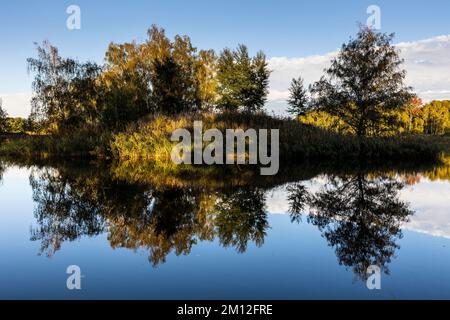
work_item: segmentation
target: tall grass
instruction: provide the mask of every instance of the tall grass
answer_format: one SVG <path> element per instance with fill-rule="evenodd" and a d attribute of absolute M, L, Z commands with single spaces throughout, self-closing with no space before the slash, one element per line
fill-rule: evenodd
<path fill-rule="evenodd" d="M 0 155 L 3 156 L 34 159 L 59 158 L 74 158 L 78 159 L 83 158 L 98 158 L 107 157 L 109 152 L 106 147 L 109 145 L 110 135 L 107 133 L 100 134 L 87 131 L 80 131 L 69 135 L 26 135 L 18 137 L 6 138 L 0 141 Z"/>
<path fill-rule="evenodd" d="M 170 141 L 171 133 L 178 128 L 184 128 L 193 133 L 193 122 L 200 119 L 203 123 L 203 131 L 212 128 L 218 128 L 224 135 L 226 129 L 279 129 L 280 135 L 280 156 L 283 161 L 302 162 L 308 160 L 347 161 L 361 158 L 369 162 L 393 160 L 437 160 L 440 152 L 439 146 L 434 143 L 430 143 L 426 138 L 409 136 L 390 138 L 360 138 L 349 135 L 341 135 L 309 125 L 302 124 L 293 120 L 277 118 L 263 114 L 254 115 L 246 114 L 224 113 L 226 114 L 213 114 L 183 115 L 173 118 L 162 116 L 153 117 L 139 122 L 130 127 L 124 132 L 113 136 L 111 143 L 113 157 L 122 161 L 151 161 L 154 165 L 170 170 L 176 168 L 170 158 L 170 152 L 176 143 Z"/>
<path fill-rule="evenodd" d="M 173 131 L 179 128 L 185 128 L 192 133 L 194 121 L 200 119 L 203 123 L 203 131 L 212 128 L 218 128 L 224 135 L 226 129 L 280 129 L 280 161 L 299 163 L 306 161 L 349 162 L 362 159 L 367 162 L 409 161 L 437 160 L 441 151 L 446 150 L 450 155 L 450 137 L 407 136 L 379 138 L 360 138 L 349 135 L 342 135 L 289 119 L 283 119 L 261 114 L 224 113 L 220 114 L 207 113 L 207 114 L 180 115 L 176 117 L 156 116 L 142 120 L 129 126 L 124 132 L 116 133 L 83 130 L 69 135 L 4 137 L 0 142 L 0 155 L 13 157 L 36 158 L 111 158 L 117 161 L 138 162 L 146 161 L 161 170 L 176 171 L 189 173 L 195 166 L 176 166 L 169 157 L 176 142 L 169 141 Z"/>

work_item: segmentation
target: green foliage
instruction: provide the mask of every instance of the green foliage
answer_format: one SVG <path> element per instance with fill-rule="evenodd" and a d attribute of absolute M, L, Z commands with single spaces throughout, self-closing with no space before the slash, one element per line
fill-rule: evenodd
<path fill-rule="evenodd" d="M 331 63 L 331 67 L 326 70 L 326 75 L 313 85 L 311 91 L 315 108 L 337 117 L 346 123 L 359 136 L 365 136 L 371 133 L 380 131 L 382 126 L 390 122 L 389 112 L 399 110 L 404 107 L 413 96 L 409 88 L 404 85 L 405 71 L 400 69 L 403 60 L 399 56 L 397 49 L 392 45 L 393 35 L 378 33 L 366 27 L 362 27 L 355 38 L 348 43 L 343 45 L 341 50 Z"/>
<path fill-rule="evenodd" d="M 280 129 L 280 154 L 285 160 L 296 161 L 307 159 L 351 159 L 364 154 L 375 159 L 386 157 L 400 158 L 415 157 L 435 158 L 437 152 L 434 145 L 423 145 L 416 138 L 394 140 L 382 138 L 366 139 L 365 136 L 386 136 L 408 133 L 443 134 L 449 129 L 449 116 L 448 103 L 434 102 L 424 107 L 412 103 L 410 90 L 402 84 L 406 73 L 399 68 L 402 62 L 395 48 L 391 45 L 392 37 L 363 27 L 355 39 L 344 45 L 324 77 L 311 88 L 311 101 L 300 78 L 293 80 L 290 90 L 289 111 L 299 117 L 300 121 L 269 117 L 262 112 L 268 92 L 269 71 L 265 55 L 260 51 L 252 58 L 246 46 L 240 44 L 236 50 L 224 49 L 218 58 L 213 50 L 196 50 L 189 37 L 177 35 L 171 40 L 166 35 L 164 30 L 152 25 L 148 32 L 148 39 L 142 43 L 110 44 L 105 56 L 105 64 L 101 66 L 61 57 L 57 49 L 46 42 L 37 47 L 38 57 L 28 59 L 29 70 L 36 74 L 33 84 L 32 113 L 29 120 L 13 119 L 2 121 L 3 131 L 43 135 L 3 141 L 0 153 L 12 155 L 36 155 L 45 157 L 72 156 L 112 156 L 122 161 L 154 161 L 157 167 L 173 169 L 170 153 L 174 144 L 169 139 L 172 132 L 178 128 L 192 129 L 193 121 L 202 119 L 206 129 L 215 127 L 223 131 L 229 128 Z M 346 133 L 365 137 L 359 139 Z"/>
<path fill-rule="evenodd" d="M 342 120 L 335 116 L 333 116 L 326 112 L 322 111 L 310 111 L 300 116 L 299 115 L 298 119 L 300 123 L 311 125 L 324 129 L 339 133 L 354 133 Z"/>
<path fill-rule="evenodd" d="M 246 47 L 242 45 L 234 52 L 226 50 L 218 60 L 213 50 L 197 50 L 192 44 L 189 37 L 176 35 L 173 40 L 168 39 L 164 30 L 152 25 L 148 32 L 148 39 L 143 43 L 136 42 L 119 44 L 111 43 L 105 55 L 105 65 L 101 67 L 91 63 L 81 63 L 73 59 L 60 57 L 57 48 L 46 42 L 37 47 L 38 57 L 28 59 L 29 69 L 35 73 L 31 120 L 36 132 L 59 136 L 62 145 L 73 136 L 83 136 L 88 132 L 117 132 L 117 142 L 121 139 L 120 132 L 129 126 L 138 125 L 140 120 L 149 117 L 156 119 L 161 115 L 175 117 L 180 114 L 210 111 L 214 109 L 221 109 L 225 101 L 233 101 L 225 108 L 249 112 L 261 111 L 267 96 L 269 73 L 265 56 L 261 51 L 255 57 L 250 58 Z M 153 146 L 163 148 L 153 154 L 160 155 L 169 147 L 157 139 L 165 138 L 165 132 L 153 131 L 143 140 L 155 139 Z M 79 146 L 82 154 L 109 147 L 109 143 L 94 146 L 89 141 L 98 142 L 103 139 L 88 139 L 84 146 Z M 223 59 L 228 54 L 232 57 L 231 73 L 224 73 Z M 121 144 L 128 145 L 130 141 L 122 143 L 112 143 L 116 150 L 121 150 Z M 43 145 L 43 153 L 53 149 Z M 32 144 L 28 149 L 33 153 L 36 145 Z M 14 149 L 8 145 L 5 150 Z M 138 139 L 132 143 L 140 144 Z"/>
<path fill-rule="evenodd" d="M 0 155 L 5 156 L 23 159 L 34 159 L 59 158 L 61 159 L 74 158 L 78 159 L 83 158 L 102 158 L 107 157 L 109 153 L 108 146 L 108 142 L 110 138 L 109 133 L 95 132 L 84 130 L 80 130 L 70 136 L 66 135 L 40 135 L 14 136 L 5 138 L 0 144 Z"/>
<path fill-rule="evenodd" d="M 216 128 L 225 134 L 225 129 L 259 129 L 276 128 L 280 130 L 280 156 L 282 161 L 299 163 L 306 160 L 337 161 L 353 161 L 363 156 L 367 161 L 381 161 L 388 159 L 404 160 L 413 158 L 427 160 L 437 160 L 441 150 L 437 145 L 419 137 L 385 138 L 360 138 L 350 135 L 344 135 L 302 124 L 295 120 L 281 119 L 261 114 L 256 115 L 233 113 L 226 113 L 222 114 L 182 115 L 174 117 L 157 116 L 130 126 L 126 132 L 116 134 L 112 139 L 111 148 L 114 158 L 121 162 L 126 162 L 129 167 L 135 163 L 148 162 L 164 171 L 174 172 L 187 169 L 182 166 L 175 165 L 170 159 L 170 152 L 176 143 L 169 140 L 173 131 L 178 128 L 185 128 L 192 132 L 194 120 L 203 120 L 203 130 Z"/>
<path fill-rule="evenodd" d="M 167 38 L 163 29 L 152 26 L 148 32 L 148 40 L 144 43 L 111 44 L 106 54 L 106 64 L 101 79 L 102 86 L 105 91 L 105 103 L 103 107 L 104 121 L 110 127 L 122 129 L 128 122 L 135 121 L 146 115 L 159 113 L 173 115 L 183 112 L 190 112 L 202 109 L 208 109 L 215 102 L 215 64 L 216 58 L 213 50 L 198 50 L 192 45 L 189 37 L 176 35 L 173 41 Z"/>
<path fill-rule="evenodd" d="M 414 134 L 441 135 L 450 132 L 450 101 L 446 100 L 442 101 L 433 101 L 424 105 L 420 99 L 414 99 L 404 107 L 398 110 L 388 112 L 384 116 L 385 122 L 376 126 L 368 126 L 367 131 L 370 135 L 395 136 L 401 135 Z M 311 111 L 299 117 L 299 122 L 342 133 L 346 133 L 355 134 L 354 130 L 338 117 L 323 111 Z"/>
<path fill-rule="evenodd" d="M 302 116 L 307 114 L 310 108 L 309 101 L 306 90 L 304 87 L 303 79 L 300 77 L 297 79 L 292 79 L 291 85 L 289 89 L 289 99 L 287 100 L 289 107 L 287 111 L 289 113 L 296 116 Z"/>
<path fill-rule="evenodd" d="M 111 43 L 105 55 L 105 65 L 101 67 L 91 63 L 81 63 L 73 59 L 60 57 L 57 48 L 46 42 L 37 47 L 38 57 L 28 59 L 29 70 L 36 74 L 33 84 L 34 94 L 32 101 L 32 119 L 43 124 L 47 132 L 60 133 L 71 132 L 81 127 L 100 128 L 111 130 L 123 130 L 127 124 L 148 115 L 160 114 L 175 115 L 179 113 L 213 109 L 217 99 L 217 59 L 213 50 L 198 50 L 192 45 L 189 37 L 176 35 L 173 41 L 167 38 L 163 29 L 152 26 L 148 32 L 148 40 L 142 44 L 137 42 L 119 44 Z M 253 63 L 255 72 L 249 80 L 257 83 L 259 79 L 260 55 Z"/>
<path fill-rule="evenodd" d="M 219 110 L 234 111 L 255 112 L 263 109 L 267 97 L 270 71 L 268 70 L 266 58 L 263 52 L 258 52 L 256 56 L 252 58 L 249 55 L 248 48 L 244 45 L 239 45 L 236 50 L 226 49 L 222 51 L 218 60 L 217 75 L 219 100 L 217 106 Z"/>
<path fill-rule="evenodd" d="M 27 119 L 19 117 L 7 117 L 5 121 L 6 121 L 6 126 L 5 131 L 9 133 L 23 133 L 32 132 L 34 129 L 33 123 L 31 119 Z"/>
<path fill-rule="evenodd" d="M 421 113 L 424 125 L 424 133 L 438 135 L 450 132 L 450 100 L 444 101 L 434 101 L 424 106 Z"/>
<path fill-rule="evenodd" d="M 0 132 L 5 132 L 7 129 L 7 114 L 5 110 L 3 109 L 2 100 L 0 97 Z"/>
<path fill-rule="evenodd" d="M 111 43 L 105 55 L 106 62 L 99 80 L 102 94 L 100 105 L 101 122 L 106 128 L 113 129 L 122 129 L 128 122 L 136 120 L 148 113 L 151 109 L 149 97 L 151 92 L 149 87 L 150 77 L 147 67 L 143 62 L 141 58 L 141 47 L 135 43 L 116 44 Z"/>
<path fill-rule="evenodd" d="M 192 45 L 189 37 L 177 35 L 172 43 L 166 39 L 168 45 L 163 47 L 167 51 L 158 51 L 163 54 L 155 59 L 152 64 L 153 70 L 152 78 L 153 96 L 153 103 L 159 111 L 165 114 L 175 114 L 192 111 L 199 109 L 202 103 L 198 96 L 199 89 L 195 71 L 197 57 L 196 50 Z M 158 45 L 155 41 L 160 38 L 156 33 L 165 31 L 158 30 L 154 28 L 149 31 L 150 40 L 147 44 L 150 51 L 156 50 L 150 46 Z"/>
<path fill-rule="evenodd" d="M 95 83 L 100 71 L 100 67 L 93 63 L 81 63 L 75 60 L 63 58 L 59 55 L 57 48 L 52 46 L 47 42 L 43 42 L 42 46 L 37 46 L 38 58 L 28 58 L 28 67 L 30 71 L 35 72 L 35 78 L 33 82 L 34 95 L 31 102 L 32 106 L 32 111 L 31 118 L 36 121 L 43 121 L 50 130 L 60 133 L 69 132 L 81 127 L 94 126 L 99 118 L 97 113 L 96 104 L 98 99 L 97 88 Z"/>

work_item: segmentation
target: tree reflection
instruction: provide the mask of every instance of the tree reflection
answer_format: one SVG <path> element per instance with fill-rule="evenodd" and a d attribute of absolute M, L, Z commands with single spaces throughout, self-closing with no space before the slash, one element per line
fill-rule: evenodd
<path fill-rule="evenodd" d="M 301 216 L 303 212 L 306 208 L 307 204 L 310 199 L 310 195 L 307 189 L 303 184 L 299 183 L 295 183 L 288 186 L 287 189 L 287 198 L 289 205 L 289 211 L 291 218 L 291 222 L 301 222 Z"/>
<path fill-rule="evenodd" d="M 30 175 L 30 182 L 33 192 L 33 199 L 37 204 L 35 211 L 35 216 L 37 221 L 38 227 L 31 229 L 31 240 L 41 240 L 41 252 L 51 256 L 61 247 L 62 242 L 75 240 L 82 236 L 92 236 L 100 234 L 104 231 L 105 222 L 104 217 L 99 214 L 99 207 L 94 204 L 91 200 L 93 195 L 86 192 L 80 192 L 74 188 L 77 181 L 70 181 L 67 177 L 61 176 L 57 170 L 47 168 L 38 173 L 35 172 Z"/>
<path fill-rule="evenodd" d="M 308 217 L 308 221 L 318 227 L 329 244 L 334 248 L 340 264 L 353 269 L 354 273 L 366 280 L 366 271 L 369 265 L 377 265 L 386 273 L 390 273 L 387 266 L 398 247 L 396 240 L 402 237 L 401 226 L 413 212 L 409 209 L 407 204 L 399 200 L 397 192 L 403 188 L 403 184 L 391 177 L 381 176 L 371 176 L 360 173 L 355 175 L 345 176 L 331 176 L 320 191 L 314 194 L 309 194 L 307 190 L 301 185 L 291 188 L 289 195 L 291 202 L 291 216 L 296 217 L 302 209 L 308 206 L 310 211 Z"/>
<path fill-rule="evenodd" d="M 61 248 L 63 242 L 106 233 L 111 246 L 115 248 L 125 248 L 147 252 L 149 261 L 154 266 L 164 263 L 169 254 L 187 255 L 198 242 L 217 239 L 223 247 L 232 247 L 239 253 L 245 252 L 250 244 L 261 246 L 264 242 L 269 225 L 266 207 L 266 191 L 274 186 L 269 184 L 228 187 L 217 187 L 217 182 L 187 185 L 141 182 L 130 182 L 116 177 L 104 168 L 77 169 L 63 167 L 35 169 L 30 178 L 35 203 L 35 213 L 37 224 L 31 231 L 31 239 L 41 242 L 41 253 L 52 255 Z M 374 264 L 389 272 L 387 266 L 398 247 L 396 242 L 401 236 L 401 225 L 411 213 L 406 204 L 398 199 L 398 192 L 404 185 L 393 175 L 369 175 L 362 172 L 348 175 L 328 175 L 321 189 L 312 194 L 302 182 L 291 184 L 287 189 L 291 220 L 300 222 L 302 213 L 309 209 L 308 222 L 318 227 L 324 237 L 335 250 L 340 264 L 350 268 L 362 278 L 366 278 L 366 267 Z"/>
<path fill-rule="evenodd" d="M 233 247 L 239 252 L 245 252 L 249 241 L 261 246 L 266 234 L 265 230 L 268 226 L 265 205 L 264 190 L 259 188 L 239 188 L 227 191 L 196 187 L 166 187 L 135 183 L 112 179 L 108 172 L 103 170 L 91 170 L 87 172 L 78 172 L 72 169 L 49 169 L 34 170 L 29 180 L 33 190 L 33 198 L 36 203 L 35 214 L 37 225 L 31 231 L 31 239 L 41 241 L 41 252 L 50 256 L 60 249 L 63 241 L 72 241 L 84 236 L 94 236 L 106 232 L 112 248 L 125 248 L 148 251 L 150 263 L 155 266 L 165 262 L 167 255 L 173 251 L 176 255 L 189 254 L 193 246 L 200 241 L 218 238 L 224 247 Z"/>
<path fill-rule="evenodd" d="M 201 222 L 204 218 L 204 211 L 202 211 L 202 201 L 195 191 L 178 188 L 158 189 L 149 190 L 147 194 L 147 204 L 142 210 L 146 213 L 133 212 L 125 211 L 109 219 L 109 240 L 112 247 L 116 248 L 120 247 L 134 249 L 143 248 L 149 251 L 149 260 L 154 266 L 165 262 L 166 257 L 173 249 L 177 255 L 190 253 L 192 246 L 196 243 L 198 238 L 205 240 L 212 237 L 211 231 L 207 233 L 208 225 Z"/>
<path fill-rule="evenodd" d="M 246 251 L 248 242 L 253 241 L 257 246 L 261 246 L 264 242 L 268 226 L 267 215 L 265 205 L 265 192 L 259 188 L 251 188 L 240 188 L 232 192 L 228 192 L 221 197 L 216 205 L 217 215 L 215 222 L 219 239 L 224 246 L 233 246 L 241 253 Z"/>
<path fill-rule="evenodd" d="M 1 160 L 0 161 L 0 184 L 2 183 L 3 179 L 3 175 L 6 170 L 7 167 L 5 163 Z"/>

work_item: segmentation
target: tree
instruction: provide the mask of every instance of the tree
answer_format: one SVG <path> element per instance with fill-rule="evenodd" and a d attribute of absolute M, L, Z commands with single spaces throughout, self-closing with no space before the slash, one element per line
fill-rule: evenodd
<path fill-rule="evenodd" d="M 166 114 L 172 115 L 197 110 L 201 108 L 201 102 L 198 95 L 198 85 L 196 75 L 196 48 L 192 47 L 191 40 L 186 36 L 176 36 L 173 42 L 169 41 L 165 36 L 163 29 L 158 29 L 154 26 L 149 31 L 149 35 L 150 39 L 147 45 L 154 49 L 160 48 L 166 52 L 159 57 L 155 57 L 151 67 L 153 71 L 152 77 L 153 97 L 153 102 L 158 110 Z M 157 42 L 161 39 L 167 39 L 167 42 Z"/>
<path fill-rule="evenodd" d="M 216 89 L 216 56 L 213 50 L 201 50 L 197 53 L 197 49 L 193 46 L 189 37 L 185 36 L 176 35 L 173 41 L 167 38 L 164 30 L 153 25 L 148 32 L 149 39 L 143 46 L 143 59 L 148 69 L 151 72 L 150 79 L 152 91 L 151 96 L 151 100 L 155 110 L 162 113 L 172 115 L 178 114 L 184 112 L 194 112 L 200 110 L 208 110 L 215 103 L 216 97 L 215 91 Z"/>
<path fill-rule="evenodd" d="M 115 128 L 119 128 L 130 121 L 134 121 L 146 115 L 161 113 L 169 115 L 208 109 L 215 103 L 215 75 L 216 57 L 213 50 L 203 50 L 199 51 L 193 46 L 189 37 L 176 35 L 173 41 L 165 35 L 165 30 L 154 25 L 148 31 L 148 40 L 141 44 L 134 43 L 116 44 L 111 44 L 106 55 L 106 64 L 102 79 L 103 86 L 106 90 L 105 117 L 105 121 Z"/>
<path fill-rule="evenodd" d="M 416 97 L 412 97 L 414 98 L 408 103 L 406 108 L 407 118 L 406 131 L 410 133 L 416 133 L 420 132 L 420 127 L 423 126 L 423 122 L 421 122 L 417 119 L 423 106 L 423 102 L 420 98 Z"/>
<path fill-rule="evenodd" d="M 3 109 L 3 105 L 2 98 L 0 98 L 0 132 L 4 132 L 7 131 L 7 114 L 5 110 Z"/>
<path fill-rule="evenodd" d="M 424 122 L 424 133 L 429 134 L 438 135 L 443 134 L 450 129 L 450 101 L 433 101 L 430 103 L 425 105 L 422 110 L 422 115 Z"/>
<path fill-rule="evenodd" d="M 292 79 L 291 85 L 289 89 L 289 99 L 287 100 L 289 107 L 287 112 L 298 117 L 306 115 L 310 108 L 309 100 L 307 95 L 307 91 L 304 87 L 303 79 L 300 77 L 296 79 Z"/>
<path fill-rule="evenodd" d="M 215 105 L 217 101 L 217 80 L 216 76 L 217 72 L 217 57 L 214 50 L 200 50 L 197 58 L 195 67 L 198 90 L 197 89 L 198 98 L 202 103 L 201 109 L 207 111 L 212 109 Z"/>
<path fill-rule="evenodd" d="M 103 72 L 101 76 L 102 100 L 101 105 L 101 113 L 102 121 L 106 127 L 113 129 L 122 129 L 128 123 L 136 120 L 154 111 L 150 99 L 151 95 L 151 91 L 150 81 L 151 73 L 144 59 L 142 45 L 134 43 L 129 43 L 119 44 L 111 43 L 105 55 L 105 64 Z"/>
<path fill-rule="evenodd" d="M 268 68 L 266 58 L 263 52 L 258 52 L 256 56 L 252 58 L 249 55 L 247 47 L 243 45 L 239 45 L 236 51 L 228 49 L 223 50 L 218 60 L 217 73 L 218 84 L 217 89 L 219 97 L 217 106 L 219 110 L 234 111 L 242 110 L 245 112 L 254 112 L 262 110 L 267 98 L 270 72 Z"/>
<path fill-rule="evenodd" d="M 33 83 L 34 95 L 31 102 L 32 106 L 32 120 L 45 122 L 49 129 L 59 132 L 69 132 L 74 128 L 84 127 L 87 125 L 93 125 L 98 120 L 96 104 L 97 98 L 97 89 L 95 83 L 100 73 L 100 67 L 91 62 L 81 63 L 73 59 L 61 57 L 56 47 L 50 45 L 50 43 L 45 41 L 41 46 L 37 46 L 38 58 L 28 58 L 28 70 L 36 73 Z"/>
<path fill-rule="evenodd" d="M 321 128 L 339 133 L 351 133 L 352 131 L 339 117 L 333 116 L 326 112 L 318 110 L 312 110 L 314 111 L 309 111 L 303 115 L 301 115 L 298 119 L 300 123 L 312 125 Z"/>
<path fill-rule="evenodd" d="M 320 109 L 340 118 L 353 129 L 358 136 L 368 136 L 368 128 L 379 128 L 387 120 L 386 116 L 389 111 L 402 109 L 413 96 L 410 92 L 411 88 L 404 85 L 406 71 L 399 69 L 403 61 L 399 56 L 399 52 L 391 43 L 393 39 L 393 34 L 389 35 L 377 32 L 367 27 L 361 27 L 355 39 L 351 39 L 348 43 L 343 45 L 336 58 L 332 59 L 331 66 L 325 71 L 326 75 L 313 85 L 311 92 L 314 98 L 314 107 Z"/>
<path fill-rule="evenodd" d="M 6 127 L 5 131 L 11 132 L 14 133 L 24 133 L 29 130 L 28 125 L 29 125 L 28 120 L 20 117 L 9 117 L 7 118 L 6 119 Z"/>
<path fill-rule="evenodd" d="M 263 108 L 268 92 L 268 81 L 269 73 L 265 55 L 261 51 L 254 57 L 249 56 L 247 48 L 242 45 L 235 51 L 225 50 L 219 60 L 213 50 L 198 50 L 192 44 L 189 37 L 177 35 L 172 40 L 167 37 L 164 30 L 154 25 L 148 30 L 148 39 L 142 43 L 135 42 L 119 44 L 111 43 L 105 55 L 105 63 L 102 67 L 90 62 L 82 63 L 73 59 L 61 57 L 57 48 L 46 42 L 37 47 L 38 57 L 28 59 L 28 69 L 34 73 L 31 123 L 42 125 L 44 132 L 71 133 L 84 129 L 89 134 L 94 130 L 121 131 L 129 124 L 150 115 L 163 114 L 172 116 L 182 113 L 191 113 L 199 111 L 209 111 L 215 108 L 225 110 L 242 110 L 255 113 Z"/>

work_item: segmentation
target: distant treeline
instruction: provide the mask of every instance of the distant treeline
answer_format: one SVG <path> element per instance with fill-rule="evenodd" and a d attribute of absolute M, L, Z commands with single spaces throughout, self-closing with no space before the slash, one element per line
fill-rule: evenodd
<path fill-rule="evenodd" d="M 7 113 L 3 108 L 2 100 L 0 96 L 0 133 L 25 133 L 34 132 L 37 128 L 36 124 L 30 117 L 26 119 L 21 117 L 9 117 Z"/>
<path fill-rule="evenodd" d="M 28 118 L 16 117 L 6 117 L 1 119 L 0 132 L 11 133 L 30 133 L 35 131 L 35 127 L 36 127 L 32 120 Z"/>
<path fill-rule="evenodd" d="M 377 128 L 368 129 L 375 134 L 377 133 L 387 135 L 412 134 L 420 134 L 437 135 L 448 134 L 450 131 L 450 100 L 445 100 L 441 101 L 435 100 L 425 104 L 419 99 L 415 98 L 409 103 L 405 107 L 387 114 L 388 121 L 381 127 L 381 132 L 377 132 Z M 353 133 L 352 129 L 343 122 L 339 117 L 330 115 L 329 113 L 322 111 L 312 111 L 298 117 L 299 121 L 305 124 L 309 124 L 326 129 L 330 129 L 336 132 L 345 133 Z"/>

